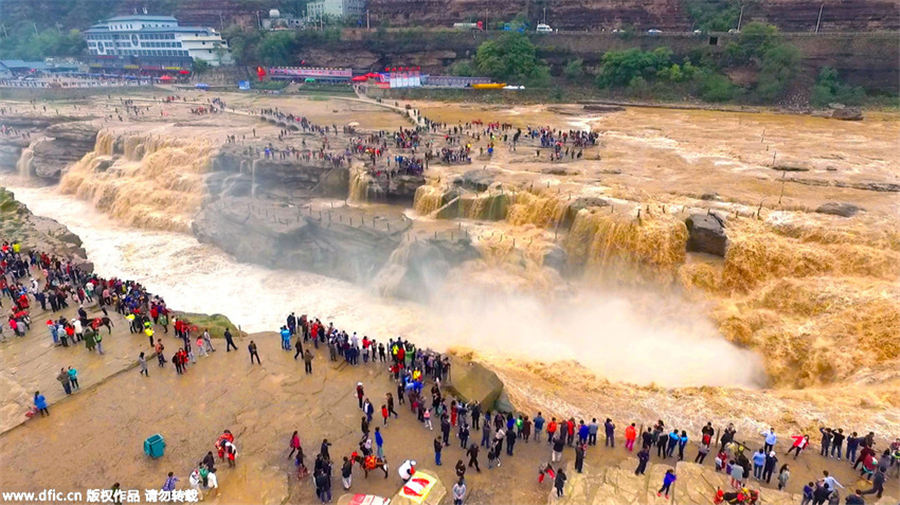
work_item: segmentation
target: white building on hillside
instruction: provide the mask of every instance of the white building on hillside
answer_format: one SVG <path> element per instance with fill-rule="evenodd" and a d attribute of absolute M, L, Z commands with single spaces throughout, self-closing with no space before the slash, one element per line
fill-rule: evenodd
<path fill-rule="evenodd" d="M 315 20 L 332 17 L 337 18 L 350 18 L 357 19 L 364 16 L 366 8 L 366 0 L 319 0 L 312 2 L 306 4 L 308 20 Z"/>
<path fill-rule="evenodd" d="M 212 65 L 227 64 L 232 62 L 228 46 L 217 31 L 209 27 L 189 26 L 180 26 L 175 18 L 170 16 L 133 15 L 110 18 L 103 22 L 92 26 L 84 32 L 89 52 L 94 56 L 131 56 L 143 59 L 166 58 L 190 58 L 196 60 L 203 60 Z"/>

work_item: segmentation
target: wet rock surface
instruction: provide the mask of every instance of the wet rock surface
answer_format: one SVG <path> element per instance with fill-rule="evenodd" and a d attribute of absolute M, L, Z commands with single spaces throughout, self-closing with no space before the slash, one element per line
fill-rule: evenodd
<path fill-rule="evenodd" d="M 424 301 L 429 299 L 432 294 L 440 291 L 440 286 L 451 269 L 467 261 L 478 258 L 480 254 L 467 238 L 452 240 L 439 238 L 435 239 L 417 240 L 401 244 L 391 255 L 389 262 L 379 273 L 375 281 L 378 290 L 383 294 L 411 300 Z"/>
<path fill-rule="evenodd" d="M 498 175 L 498 171 L 494 169 L 476 169 L 467 171 L 454 180 L 454 184 L 473 191 L 486 191 L 493 183 Z"/>
<path fill-rule="evenodd" d="M 368 215 L 365 211 L 347 207 L 317 209 L 292 207 L 246 198 L 223 198 L 206 206 L 192 222 L 192 231 L 200 241 L 214 244 L 240 260 L 277 268 L 295 268 L 333 276 L 356 282 L 368 281 L 377 273 L 400 242 L 401 233 L 409 227 L 409 222 L 403 219 L 388 220 Z"/>
<path fill-rule="evenodd" d="M 724 222 L 721 218 L 714 214 L 693 214 L 685 220 L 689 235 L 687 243 L 687 250 L 694 252 L 702 252 L 719 256 L 724 257 L 728 242 L 724 226 Z"/>
<path fill-rule="evenodd" d="M 565 214 L 561 223 L 562 227 L 568 229 L 574 223 L 575 217 L 581 209 L 586 209 L 609 206 L 611 205 L 608 200 L 596 197 L 578 197 L 566 208 Z"/>
<path fill-rule="evenodd" d="M 89 122 L 71 122 L 58 124 L 48 127 L 44 132 L 44 136 L 35 140 L 31 143 L 30 148 L 33 152 L 33 159 L 31 163 L 30 173 L 40 178 L 53 180 L 57 179 L 68 164 L 78 160 L 93 149 L 99 127 Z"/>
<path fill-rule="evenodd" d="M 264 158 L 246 153 L 237 147 L 225 146 L 211 160 L 211 173 L 207 181 L 210 194 L 216 196 L 231 196 L 270 195 L 287 199 L 298 197 L 308 197 L 314 194 L 321 196 L 344 196 L 347 192 L 347 167 L 335 167 L 327 162 L 306 161 L 296 158 Z"/>

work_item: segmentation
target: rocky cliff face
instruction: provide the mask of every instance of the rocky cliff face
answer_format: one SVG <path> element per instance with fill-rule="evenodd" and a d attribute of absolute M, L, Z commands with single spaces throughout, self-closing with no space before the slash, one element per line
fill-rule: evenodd
<path fill-rule="evenodd" d="M 67 257 L 81 259 L 75 263 L 88 265 L 84 259 L 86 255 L 79 237 L 73 233 L 65 226 L 49 218 L 34 215 L 25 205 L 15 200 L 14 194 L 4 188 L 0 187 L 0 234 L 3 240 L 17 241 L 21 242 L 25 250 L 35 249 L 52 253 Z M 92 270 L 92 266 L 86 270 Z"/>
<path fill-rule="evenodd" d="M 249 153 L 235 146 L 223 146 L 218 153 L 211 161 L 211 173 L 207 181 L 209 194 L 213 196 L 237 196 L 265 195 L 286 201 L 292 198 L 303 198 L 311 195 L 342 198 L 346 196 L 348 185 L 348 171 L 346 167 L 334 167 L 327 163 L 307 162 L 295 158 L 277 159 L 265 159 Z"/>
<path fill-rule="evenodd" d="M 300 208 L 284 206 L 261 200 L 226 197 L 206 205 L 192 222 L 192 231 L 200 241 L 214 244 L 241 260 L 277 268 L 301 269 L 356 282 L 364 282 L 371 279 L 387 261 L 391 253 L 399 244 L 402 234 L 410 223 L 394 222 L 393 226 L 377 225 L 361 211 L 349 208 L 328 209 L 321 211 L 304 210 Z"/>
<path fill-rule="evenodd" d="M 456 22 L 484 19 L 490 21 L 508 21 L 520 13 L 525 13 L 528 20 L 535 24 L 544 18 L 543 6 L 547 5 L 546 20 L 552 27 L 570 30 L 597 30 L 629 25 L 641 31 L 653 28 L 669 31 L 685 31 L 691 28 L 692 22 L 681 0 L 562 0 L 551 2 L 535 2 L 531 0 L 512 0 L 500 2 L 475 0 L 370 0 L 368 6 L 373 23 L 388 22 L 393 26 L 449 26 Z M 887 0 L 768 0 L 764 2 L 745 2 L 744 20 L 760 19 L 777 25 L 785 31 L 809 31 L 814 28 L 820 6 L 824 5 L 821 29 L 849 31 L 894 30 L 900 28 L 900 14 L 895 3 Z M 120 0 L 111 2 L 111 10 L 97 15 L 132 14 L 148 6 L 151 14 L 175 15 L 182 24 L 194 24 L 222 28 L 234 23 L 250 27 L 257 26 L 257 15 L 265 17 L 270 8 L 279 8 L 284 13 L 303 15 L 303 7 L 293 0 L 219 0 L 215 2 L 204 0 L 182 0 L 162 2 L 148 2 L 144 0 Z M 13 24 L 35 11 L 34 0 L 7 0 L 3 3 Z M 63 26 L 84 29 L 66 18 L 59 19 Z M 49 12 L 55 11 L 51 1 Z"/>
<path fill-rule="evenodd" d="M 43 136 L 33 141 L 29 147 L 33 157 L 30 165 L 29 174 L 44 179 L 57 180 L 67 165 L 80 159 L 87 153 L 93 150 L 99 127 L 89 122 L 72 122 L 53 125 L 44 130 Z"/>
<path fill-rule="evenodd" d="M 428 298 L 443 281 L 452 268 L 481 256 L 468 239 L 450 240 L 437 238 L 419 241 L 403 238 L 412 225 L 408 218 L 375 216 L 369 208 L 342 206 L 299 207 L 260 199 L 226 196 L 207 204 L 192 222 L 192 232 L 202 242 L 214 244 L 240 260 L 276 268 L 300 269 L 365 284 L 373 280 L 382 294 L 420 301 Z"/>
<path fill-rule="evenodd" d="M 21 135 L 0 137 L 0 169 L 17 169 L 24 175 L 34 176 L 54 182 L 58 180 L 63 170 L 71 163 L 78 160 L 93 149 L 99 128 L 96 124 L 86 121 L 66 121 L 53 124 L 45 119 L 23 117 L 4 119 L 3 123 L 17 129 L 22 133 L 27 132 L 28 136 Z"/>
<path fill-rule="evenodd" d="M 824 5 L 820 31 L 850 31 L 895 30 L 900 28 L 900 15 L 894 2 L 879 0 L 863 0 L 854 2 L 798 0 L 776 0 L 749 4 L 744 9 L 744 21 L 759 20 L 775 24 L 785 31 L 812 31 L 815 26 L 820 6 Z M 563 0 L 547 5 L 546 20 L 552 27 L 567 30 L 609 30 L 626 25 L 642 31 L 652 28 L 668 31 L 689 31 L 692 27 L 692 21 L 680 0 L 627 0 L 623 1 L 601 0 L 580 1 Z M 370 13 L 378 19 L 386 19 L 393 25 L 420 26 L 449 26 L 453 23 L 485 18 L 489 21 L 508 21 L 519 13 L 525 13 L 533 25 L 543 18 L 544 13 L 540 4 L 526 0 L 495 2 L 484 0 L 427 0 L 412 2 L 401 0 L 370 0 Z"/>

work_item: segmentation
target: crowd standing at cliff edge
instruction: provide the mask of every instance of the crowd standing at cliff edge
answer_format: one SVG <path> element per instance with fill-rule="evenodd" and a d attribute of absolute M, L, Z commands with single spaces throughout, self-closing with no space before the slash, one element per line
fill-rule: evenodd
<path fill-rule="evenodd" d="M 327 438 L 321 442 L 310 473 L 296 431 L 287 445 L 301 479 L 309 475 L 323 504 L 332 500 L 333 464 L 339 463 L 343 488 L 350 489 L 355 464 L 366 474 L 379 469 L 388 477 L 388 463 L 384 456 L 385 431 L 391 418 L 398 418 L 405 404 L 424 430 L 434 431 L 434 465 L 443 465 L 442 454 L 457 443 L 468 461 L 458 460 L 455 470 L 459 480 L 451 487 L 455 504 L 464 502 L 468 491 L 465 475 L 472 467 L 478 472 L 502 467 L 502 458 L 514 458 L 517 443 L 547 444 L 547 459 L 539 460 L 539 482 L 548 474 L 561 497 L 567 477 L 562 453 L 574 452 L 574 472 L 582 473 L 585 457 L 602 442 L 606 450 L 615 450 L 616 442 L 624 440 L 623 450 L 636 455 L 635 475 L 643 474 L 652 456 L 667 464 L 691 458 L 686 451 L 691 434 L 658 420 L 641 431 L 633 421 L 619 424 L 608 418 L 601 422 L 589 415 L 583 418 L 498 411 L 448 395 L 443 385 L 452 382 L 451 361 L 446 355 L 418 347 L 411 341 L 397 336 L 381 340 L 336 327 L 317 318 L 290 313 L 279 330 L 285 357 L 261 356 L 253 339 L 247 344 L 250 366 L 258 366 L 263 359 L 292 359 L 304 362 L 304 373 L 315 375 L 313 361 L 319 357 L 332 362 L 343 361 L 352 367 L 382 366 L 390 376 L 397 389 L 372 395 L 360 381 L 354 395 L 361 411 L 358 450 L 345 457 L 331 457 Z M 161 372 L 171 360 L 176 374 L 186 374 L 201 358 L 217 351 L 208 332 L 174 316 L 164 300 L 133 281 L 101 277 L 64 258 L 34 250 L 24 251 L 17 241 L 6 241 L 0 249 L 0 306 L 5 313 L 9 337 L 0 328 L 0 340 L 35 337 L 31 315 L 37 308 L 52 315 L 46 320 L 47 336 L 57 347 L 52 355 L 62 361 L 58 378 L 66 394 L 78 394 L 78 371 L 65 366 L 65 355 L 83 342 L 85 351 L 103 354 L 103 328 L 111 335 L 111 325 L 126 323 L 133 334 L 148 338 L 148 351 L 136 356 L 140 374 L 150 378 L 147 361 L 154 353 Z M 790 462 L 804 455 L 810 446 L 810 433 L 793 434 L 787 443 L 773 429 L 739 436 L 731 423 L 717 431 L 710 422 L 700 430 L 695 463 L 703 464 L 710 452 L 715 471 L 728 473 L 733 490 L 720 490 L 719 500 L 753 502 L 760 492 L 752 487 L 771 484 L 773 476 L 780 490 L 790 483 Z M 886 447 L 878 447 L 874 432 L 821 427 L 819 455 L 829 459 L 829 465 L 850 464 L 869 485 L 866 489 L 848 490 L 824 469 L 820 478 L 803 485 L 803 503 L 837 503 L 842 492 L 847 494 L 845 503 L 863 503 L 866 495 L 882 496 L 886 478 L 900 475 L 900 436 Z M 211 451 L 190 471 L 189 484 L 196 492 L 217 489 L 216 461 Z M 237 464 L 237 442 L 227 428 L 214 444 L 221 460 L 232 466 Z M 51 416 L 51 410 L 44 394 L 35 390 L 33 416 Z M 677 484 L 677 476 L 672 469 L 665 476 L 658 493 L 668 495 Z M 401 478 L 408 479 L 415 473 L 416 461 L 406 460 L 397 468 Z M 230 328 L 225 331 L 226 352 L 239 351 Z M 54 317 L 58 312 L 77 304 L 77 318 Z M 170 472 L 161 491 L 175 491 L 178 479 Z M 178 346 L 168 347 L 159 336 L 168 335 L 170 325 Z M 486 461 L 479 456 L 486 450 Z"/>

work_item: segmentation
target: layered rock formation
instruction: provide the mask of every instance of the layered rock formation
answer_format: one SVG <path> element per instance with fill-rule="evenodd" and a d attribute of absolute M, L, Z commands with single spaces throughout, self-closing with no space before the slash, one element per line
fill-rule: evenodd
<path fill-rule="evenodd" d="M 312 162 L 305 162 L 295 158 L 279 159 L 268 159 L 255 156 L 238 147 L 225 145 L 221 147 L 216 155 L 211 159 L 210 176 L 207 181 L 208 193 L 212 195 L 235 196 L 249 196 L 256 193 L 285 198 L 300 197 L 308 197 L 312 195 L 343 198 L 347 195 L 348 173 L 347 168 L 336 168 L 326 163 Z"/>
<path fill-rule="evenodd" d="M 14 194 L 4 188 L 0 187 L 0 235 L 5 240 L 12 240 L 19 241 L 25 250 L 35 249 L 78 259 L 75 263 L 82 264 L 87 272 L 93 268 L 84 259 L 86 255 L 79 237 L 73 233 L 65 226 L 52 219 L 32 214 L 25 205 L 15 200 Z"/>
<path fill-rule="evenodd" d="M 690 31 L 692 21 L 682 2 L 672 0 L 615 2 L 608 0 L 581 2 L 568 0 L 547 6 L 546 21 L 554 27 L 569 30 L 607 30 L 627 25 L 643 30 L 655 28 L 667 31 Z M 508 21 L 520 13 L 525 13 L 527 18 L 535 23 L 544 18 L 543 4 L 521 0 L 500 3 L 481 0 L 429 0 L 413 4 L 399 0 L 373 0 L 369 5 L 370 11 L 389 20 L 393 24 L 412 26 L 449 26 L 453 23 L 474 18 L 492 21 Z M 887 30 L 900 28 L 900 18 L 895 4 L 887 1 L 873 0 L 849 3 L 832 0 L 825 2 L 820 30 Z M 783 31 L 808 31 L 815 27 L 821 3 L 808 0 L 778 0 L 751 4 L 745 6 L 744 21 L 761 20 L 778 25 Z"/>
<path fill-rule="evenodd" d="M 23 163 L 20 169 L 29 175 L 54 181 L 59 179 L 63 171 L 69 164 L 78 160 L 93 149 L 99 127 L 89 122 L 72 122 L 56 124 L 45 129 L 42 136 L 31 142 L 28 148 L 22 153 L 24 159 L 30 150 L 30 161 Z"/>
<path fill-rule="evenodd" d="M 55 118 L 22 116 L 3 118 L 2 124 L 18 130 L 18 135 L 0 136 L 0 169 L 17 169 L 22 175 L 33 176 L 53 182 L 58 180 L 62 172 L 69 164 L 78 160 L 93 149 L 99 127 L 88 121 L 72 121 L 72 118 L 60 117 Z"/>
<path fill-rule="evenodd" d="M 240 260 L 280 268 L 302 269 L 357 282 L 371 279 L 387 261 L 391 253 L 400 242 L 401 235 L 411 224 L 406 220 L 396 220 L 391 227 L 387 222 L 374 221 L 363 212 L 349 208 L 311 210 L 285 206 L 246 198 L 225 197 L 206 205 L 192 222 L 192 232 L 201 241 L 215 244 Z"/>

